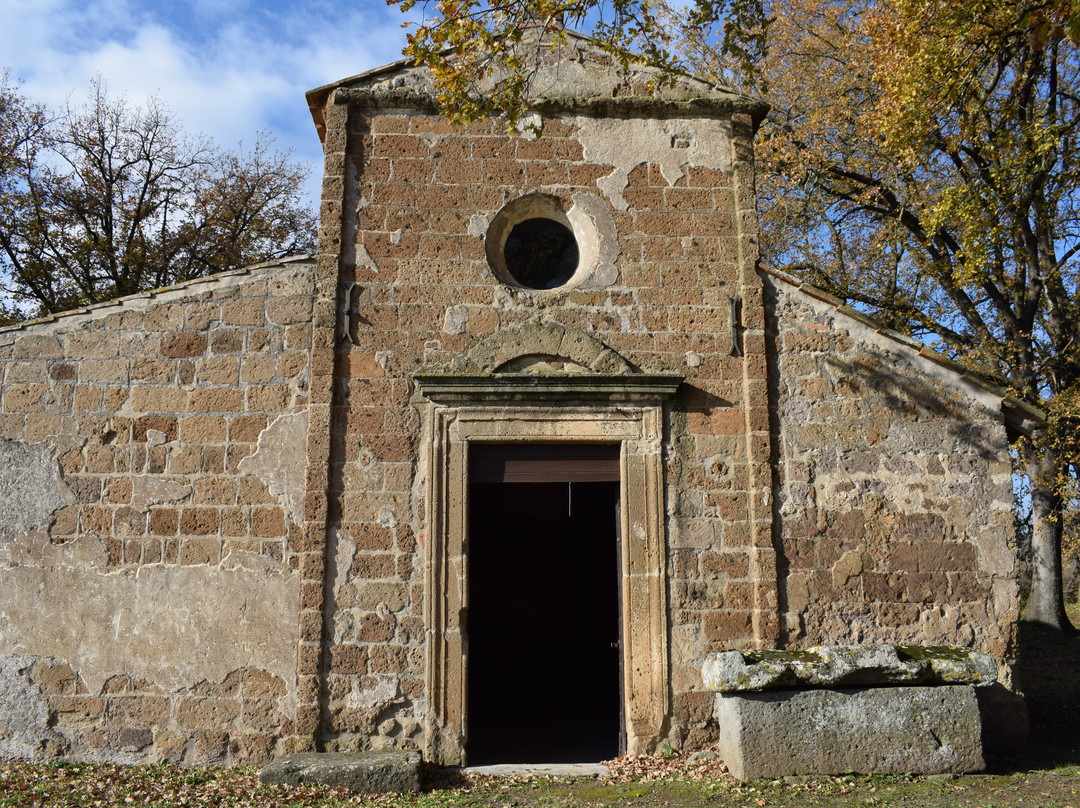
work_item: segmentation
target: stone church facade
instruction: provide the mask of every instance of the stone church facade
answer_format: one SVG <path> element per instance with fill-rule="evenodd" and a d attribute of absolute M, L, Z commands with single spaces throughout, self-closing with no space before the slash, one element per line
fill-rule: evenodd
<path fill-rule="evenodd" d="M 1028 413 L 1001 392 L 816 291 L 758 264 L 752 137 L 765 109 L 745 97 L 687 77 L 651 93 L 645 69 L 621 74 L 574 35 L 538 69 L 533 110 L 514 135 L 496 118 L 455 130 L 436 114 L 426 72 L 396 63 L 308 94 L 325 152 L 319 255 L 246 269 L 0 331 L 0 487 L 7 503 L 0 529 L 0 755 L 241 764 L 305 749 L 417 748 L 438 764 L 601 755 L 708 746 L 716 733 L 700 667 L 712 651 L 865 642 L 961 644 L 995 656 L 1008 687 L 1018 605 L 1008 436 L 1026 428 Z"/>

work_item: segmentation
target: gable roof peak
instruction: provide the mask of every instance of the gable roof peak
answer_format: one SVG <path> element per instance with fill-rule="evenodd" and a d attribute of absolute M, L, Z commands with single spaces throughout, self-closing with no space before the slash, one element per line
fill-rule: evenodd
<path fill-rule="evenodd" d="M 725 117 L 737 113 L 749 114 L 756 129 L 769 107 L 724 85 L 685 73 L 666 73 L 655 66 L 632 62 L 624 69 L 611 54 L 599 47 L 595 39 L 565 28 L 553 35 L 549 25 L 536 23 L 537 36 L 527 31 L 520 44 L 531 70 L 527 108 L 540 113 L 569 113 L 621 117 L 690 115 L 704 117 Z M 346 103 L 370 108 L 438 110 L 437 93 L 430 70 L 403 59 L 310 91 L 306 96 L 320 137 L 324 136 L 325 107 L 331 103 Z M 476 92 L 483 94 L 493 89 L 506 74 L 506 69 L 495 68 L 486 76 Z"/>

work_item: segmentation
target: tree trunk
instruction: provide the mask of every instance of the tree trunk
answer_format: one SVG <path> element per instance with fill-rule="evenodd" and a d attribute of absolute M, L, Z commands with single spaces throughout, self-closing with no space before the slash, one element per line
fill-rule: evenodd
<path fill-rule="evenodd" d="M 1051 451 L 1041 452 L 1026 441 L 1020 455 L 1030 484 L 1032 515 L 1032 574 L 1031 589 L 1023 616 L 1026 622 L 1037 623 L 1070 633 L 1074 630 L 1065 613 L 1062 584 L 1061 542 L 1062 532 L 1062 501 L 1054 486 L 1056 455 Z"/>

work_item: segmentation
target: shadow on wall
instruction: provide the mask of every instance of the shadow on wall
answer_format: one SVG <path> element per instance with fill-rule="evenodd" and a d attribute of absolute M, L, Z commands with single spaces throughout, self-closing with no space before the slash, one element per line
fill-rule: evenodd
<path fill-rule="evenodd" d="M 905 367 L 885 360 L 895 358 L 887 354 L 877 355 L 868 354 L 847 362 L 833 355 L 825 360 L 840 395 L 850 390 L 852 395 L 859 394 L 859 386 L 864 385 L 877 395 L 888 408 L 905 421 L 921 422 L 933 419 L 946 422 L 945 433 L 953 439 L 976 449 L 981 459 L 988 461 L 1001 458 L 1002 445 L 1000 436 L 996 440 L 993 433 L 997 425 L 987 420 L 994 417 L 973 402 L 966 408 L 960 393 L 949 394 L 949 390 L 927 382 L 931 377 L 912 364 Z M 915 448 L 933 449 L 933 444 L 920 445 Z M 980 417 L 971 417 L 974 410 Z M 916 431 L 915 440 L 920 437 Z"/>
<path fill-rule="evenodd" d="M 816 641 L 843 629 L 883 640 L 892 632 L 913 634 L 932 606 L 975 609 L 989 598 L 985 574 L 1005 573 L 1012 551 L 996 517 L 1010 503 L 1008 444 L 1000 416 L 950 370 L 916 359 L 908 347 L 887 344 L 868 327 L 835 311 L 819 311 L 798 295 L 766 281 L 766 346 L 773 470 L 773 538 L 780 578 L 793 586 L 780 585 L 781 642 L 787 644 L 809 631 Z M 946 625 L 957 618 L 942 611 L 932 633 L 963 640 Z M 972 568 L 977 556 L 985 568 Z M 990 614 L 984 628 L 995 622 Z"/>

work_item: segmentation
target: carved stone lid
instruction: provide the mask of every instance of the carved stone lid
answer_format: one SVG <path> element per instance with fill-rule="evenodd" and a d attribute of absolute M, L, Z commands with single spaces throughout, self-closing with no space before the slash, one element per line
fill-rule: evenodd
<path fill-rule="evenodd" d="M 898 646 L 887 644 L 819 646 L 803 650 L 732 651 L 709 655 L 703 666 L 703 680 L 706 687 L 724 693 L 784 689 L 917 685 L 991 684 L 997 680 L 997 665 L 993 658 L 967 648 L 951 646 Z"/>

